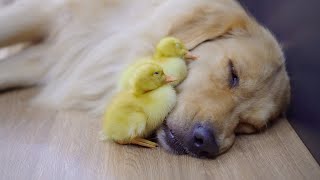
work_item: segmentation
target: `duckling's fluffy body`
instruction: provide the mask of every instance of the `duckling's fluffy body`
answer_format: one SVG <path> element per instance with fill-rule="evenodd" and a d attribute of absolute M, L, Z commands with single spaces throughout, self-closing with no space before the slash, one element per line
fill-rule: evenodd
<path fill-rule="evenodd" d="M 187 66 L 185 60 L 179 57 L 170 57 L 165 58 L 162 58 L 157 60 L 153 60 L 155 61 L 163 67 L 164 73 L 170 76 L 176 77 L 178 79 L 175 81 L 170 83 L 170 85 L 172 85 L 174 87 L 181 83 L 187 76 L 188 70 L 187 71 Z"/>
<path fill-rule="evenodd" d="M 103 126 L 103 130 L 108 138 L 118 141 L 129 141 L 136 137 L 146 137 L 161 125 L 166 116 L 171 110 L 174 106 L 176 101 L 176 94 L 173 88 L 169 85 L 165 85 L 157 89 L 141 95 L 135 95 L 128 91 L 124 91 L 115 96 L 107 110 L 104 117 L 105 120 Z"/>
<path fill-rule="evenodd" d="M 106 135 L 105 139 L 111 139 L 121 144 L 137 144 L 141 143 L 144 144 L 147 140 L 144 139 L 160 126 L 164 120 L 167 114 L 171 111 L 175 104 L 176 100 L 176 93 L 172 86 L 167 83 L 171 82 L 170 77 L 166 76 L 161 66 L 155 63 L 148 61 L 148 62 L 137 64 L 134 69 L 129 69 L 131 77 L 128 77 L 128 89 L 121 90 L 113 99 L 108 107 L 104 116 L 103 129 L 103 135 Z M 152 147 L 155 143 L 149 141 L 147 147 Z M 140 138 L 138 143 L 136 138 Z"/>

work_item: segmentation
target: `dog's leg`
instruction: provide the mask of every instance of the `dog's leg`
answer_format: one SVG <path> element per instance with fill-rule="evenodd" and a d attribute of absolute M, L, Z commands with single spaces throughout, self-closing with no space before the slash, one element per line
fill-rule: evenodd
<path fill-rule="evenodd" d="M 10 56 L 5 59 L 0 61 L 0 90 L 15 87 L 30 86 L 39 83 L 42 77 L 46 71 L 48 66 L 48 62 L 44 62 L 42 58 L 42 53 L 46 51 L 47 45 L 42 45 L 33 46 L 28 48 L 17 54 Z"/>
<path fill-rule="evenodd" d="M 0 47 L 2 47 L 10 45 L 21 42 L 32 41 L 40 39 L 45 36 L 47 27 L 49 24 L 49 11 L 32 1 L 27 2 L 22 0 L 1 8 L 0 15 L 0 25 L 1 29 L 0 34 Z M 39 4 L 44 4 L 43 2 Z"/>

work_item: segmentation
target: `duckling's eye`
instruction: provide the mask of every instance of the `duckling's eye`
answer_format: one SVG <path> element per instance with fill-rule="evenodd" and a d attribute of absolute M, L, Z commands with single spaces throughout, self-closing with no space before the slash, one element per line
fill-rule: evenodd
<path fill-rule="evenodd" d="M 230 88 L 233 88 L 239 85 L 239 78 L 235 68 L 231 60 L 229 62 L 229 73 L 230 71 L 229 82 Z"/>
<path fill-rule="evenodd" d="M 154 72 L 154 75 L 158 75 L 160 73 L 158 72 Z"/>

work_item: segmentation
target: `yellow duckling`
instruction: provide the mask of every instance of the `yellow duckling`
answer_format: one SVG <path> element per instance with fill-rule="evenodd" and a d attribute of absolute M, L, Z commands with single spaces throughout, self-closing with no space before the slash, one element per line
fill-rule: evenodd
<path fill-rule="evenodd" d="M 100 135 L 102 135 L 102 140 L 110 139 L 120 144 L 134 144 L 152 148 L 157 146 L 157 144 L 144 138 L 148 137 L 151 133 L 161 125 L 167 115 L 172 109 L 176 102 L 176 92 L 169 83 L 174 81 L 173 77 L 165 75 L 162 68 L 157 64 L 152 62 L 148 62 L 139 65 L 132 73 L 132 75 L 129 80 L 129 88 L 118 93 L 111 102 L 111 103 L 108 107 L 104 116 L 103 127 Z"/>
<path fill-rule="evenodd" d="M 127 70 L 123 73 L 119 83 L 120 89 L 127 89 L 129 85 L 128 86 L 128 82 L 135 68 L 140 65 L 151 60 L 152 61 L 162 66 L 164 73 L 168 75 L 176 78 L 177 80 L 171 83 L 170 84 L 174 87 L 180 83 L 186 78 L 187 74 L 187 67 L 185 59 L 190 59 L 194 60 L 198 58 L 193 55 L 188 51 L 183 43 L 179 39 L 172 37 L 163 38 L 157 45 L 155 53 L 154 53 L 153 57 L 146 57 L 139 60 L 135 63 L 127 68 Z"/>
<path fill-rule="evenodd" d="M 165 38 L 164 38 L 157 44 L 155 53 L 153 57 L 153 60 L 161 65 L 167 75 L 173 76 L 177 78 L 177 81 L 171 83 L 171 85 L 175 86 L 179 84 L 186 78 L 187 74 L 187 66 L 185 60 L 186 59 L 190 59 L 194 60 L 198 58 L 197 57 L 193 55 L 187 50 L 185 46 L 179 39 L 172 37 L 167 37 Z"/>

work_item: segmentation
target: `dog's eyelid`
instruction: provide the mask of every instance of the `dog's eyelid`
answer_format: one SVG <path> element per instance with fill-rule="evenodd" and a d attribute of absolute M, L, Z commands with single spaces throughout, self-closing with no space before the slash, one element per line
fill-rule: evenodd
<path fill-rule="evenodd" d="M 229 59 L 229 71 L 230 75 L 229 78 L 229 82 L 230 88 L 233 88 L 239 85 L 239 79 L 238 74 L 234 65 L 231 59 Z"/>

